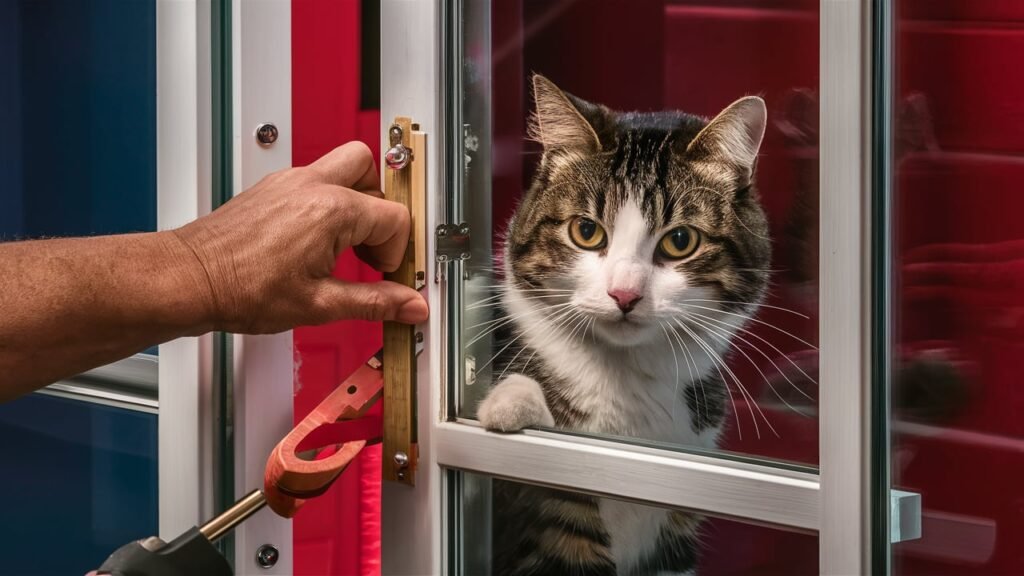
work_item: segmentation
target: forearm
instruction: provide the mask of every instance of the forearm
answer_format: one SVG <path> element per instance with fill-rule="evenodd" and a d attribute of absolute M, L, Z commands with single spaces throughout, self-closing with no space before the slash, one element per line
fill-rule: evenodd
<path fill-rule="evenodd" d="M 21 242 L 0 244 L 0 402 L 58 380 L 125 357 L 156 344 L 181 336 L 201 334 L 213 327 L 210 286 L 202 267 L 191 251 L 170 232 Z"/>

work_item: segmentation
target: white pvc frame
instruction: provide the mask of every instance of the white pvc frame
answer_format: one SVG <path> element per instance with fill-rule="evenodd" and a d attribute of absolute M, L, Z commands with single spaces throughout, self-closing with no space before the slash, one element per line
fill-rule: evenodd
<path fill-rule="evenodd" d="M 233 112 L 234 194 L 239 194 L 269 173 L 292 166 L 291 67 L 291 0 L 232 0 L 232 84 Z M 293 427 L 294 371 L 292 331 L 266 336 L 234 336 L 234 386 L 235 496 L 240 497 L 256 488 L 262 488 L 267 458 L 275 446 Z M 292 523 L 265 508 L 235 530 L 235 571 L 239 574 L 291 575 L 294 557 Z M 273 568 L 261 568 L 255 562 L 256 549 L 265 544 L 274 545 L 280 551 L 279 560 Z M 270 146 L 261 146 L 255 138 L 256 127 L 267 121 L 278 127 L 279 138 Z"/>
<path fill-rule="evenodd" d="M 157 223 L 160 230 L 175 228 L 207 213 L 211 205 L 212 173 L 211 139 L 212 135 L 210 4 L 208 0 L 181 1 L 158 0 L 156 7 L 157 44 Z M 159 377 L 158 472 L 159 536 L 169 540 L 212 515 L 214 489 L 212 463 L 213 433 L 210 397 L 212 377 L 212 339 L 208 335 L 198 338 L 184 338 L 160 345 Z"/>
<path fill-rule="evenodd" d="M 211 205 L 212 173 L 211 8 L 209 0 L 157 0 L 157 162 L 158 229 L 176 228 L 207 213 Z M 291 166 L 291 73 L 290 0 L 243 1 L 232 0 L 232 105 L 234 194 L 243 191 L 269 172 Z M 210 518 L 214 512 L 214 420 L 212 410 L 212 338 L 208 336 L 180 339 L 160 346 L 159 378 L 160 400 L 158 455 L 160 537 L 170 539 Z M 234 418 L 236 498 L 262 485 L 265 461 L 273 446 L 292 428 L 293 382 L 292 336 L 290 332 L 269 336 L 234 338 Z M 286 575 L 292 573 L 293 551 L 291 523 L 264 509 L 235 530 L 235 567 L 238 574 Z M 279 130 L 279 140 L 269 147 L 259 147 L 252 132 L 260 122 L 274 122 Z M 280 561 L 271 569 L 257 568 L 254 559 L 258 546 L 272 543 L 280 552 Z"/>
<path fill-rule="evenodd" d="M 820 290 L 820 474 L 814 475 L 754 464 L 538 432 L 507 436 L 487 434 L 471 424 L 445 421 L 444 345 L 440 321 L 444 316 L 443 286 L 430 285 L 429 300 L 433 314 L 424 354 L 419 357 L 418 375 L 420 463 L 416 488 L 386 483 L 384 493 L 383 562 L 384 574 L 442 574 L 448 564 L 447 512 L 445 467 L 620 497 L 657 505 L 693 508 L 737 519 L 818 531 L 821 574 L 864 574 L 871 565 L 869 472 L 870 356 L 870 249 L 870 67 L 870 0 L 822 0 L 820 4 L 821 201 Z M 382 135 L 392 116 L 412 115 L 430 136 L 433 148 L 428 163 L 427 231 L 441 222 L 443 168 L 439 160 L 444 128 L 443 3 L 382 0 Z M 432 238 L 428 238 L 428 253 L 433 254 Z"/>

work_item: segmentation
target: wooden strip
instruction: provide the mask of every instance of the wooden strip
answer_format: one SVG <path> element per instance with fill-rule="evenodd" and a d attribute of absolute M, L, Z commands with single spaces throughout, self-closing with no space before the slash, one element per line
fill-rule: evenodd
<path fill-rule="evenodd" d="M 413 131 L 412 138 L 414 154 L 412 165 L 412 204 L 413 236 L 416 284 L 416 289 L 420 289 L 425 285 L 426 273 L 426 232 L 425 228 L 426 158 L 427 151 L 426 134 L 418 131 Z"/>
<path fill-rule="evenodd" d="M 383 453 L 383 479 L 414 485 L 415 453 L 413 445 L 415 432 L 414 415 L 414 373 L 415 369 L 414 346 L 414 327 L 394 322 L 384 322 L 384 353 L 383 364 L 384 378 Z M 411 164 L 400 170 L 387 168 L 384 193 L 386 198 L 410 207 L 412 200 L 412 169 Z M 411 234 L 405 257 L 397 270 L 385 275 L 385 279 L 415 288 L 415 234 Z M 396 117 L 394 123 L 403 129 L 402 144 L 411 148 L 412 144 L 411 120 L 407 117 Z M 396 455 L 404 454 L 409 465 L 403 469 L 396 465 Z"/>

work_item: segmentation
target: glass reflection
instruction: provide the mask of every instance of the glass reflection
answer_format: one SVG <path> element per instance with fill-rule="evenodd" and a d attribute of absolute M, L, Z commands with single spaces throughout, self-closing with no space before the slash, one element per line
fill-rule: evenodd
<path fill-rule="evenodd" d="M 1024 7 L 1019 3 L 919 2 L 906 0 L 895 4 L 894 98 L 893 247 L 895 346 L 893 351 L 891 447 L 890 464 L 894 487 L 922 495 L 922 537 L 893 546 L 894 574 L 1016 574 L 1024 572 L 1024 502 L 1019 479 L 1024 476 L 1024 392 L 1020 385 L 1020 360 L 1024 345 L 1024 231 L 1019 218 L 1022 205 L 1019 183 L 1024 180 L 1024 100 L 1020 75 L 1004 72 L 1012 56 L 1024 50 Z"/>

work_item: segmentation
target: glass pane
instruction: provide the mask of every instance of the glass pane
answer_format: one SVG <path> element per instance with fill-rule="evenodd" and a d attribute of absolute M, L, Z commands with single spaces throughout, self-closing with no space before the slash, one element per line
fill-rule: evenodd
<path fill-rule="evenodd" d="M 448 471 L 453 505 L 460 507 L 450 535 L 452 574 L 515 574 L 523 576 L 557 574 L 675 574 L 728 575 L 782 575 L 818 574 L 818 536 L 700 515 L 682 510 L 670 510 L 492 478 L 467 472 Z"/>
<path fill-rule="evenodd" d="M 0 106 L 5 135 L 0 141 L 0 183 L 0 239 L 102 234 L 156 230 L 156 176 L 155 3 L 118 0 L 6 0 L 0 4 Z"/>
<path fill-rule="evenodd" d="M 100 565 L 119 546 L 157 533 L 157 415 L 36 394 L 0 405 L 0 436 L 3 440 L 4 463 L 0 481 L 0 491 L 5 497 L 3 521 L 0 525 L 0 539 L 10 552 L 4 556 L 2 573 L 25 575 L 82 574 Z"/>
<path fill-rule="evenodd" d="M 817 463 L 817 165 L 818 3 L 807 0 L 753 1 L 635 1 L 463 0 L 452 7 L 449 57 L 452 88 L 449 171 L 454 175 L 450 218 L 471 224 L 472 258 L 451 275 L 464 281 L 452 290 L 451 308 L 462 313 L 451 345 L 456 415 L 496 428 L 517 429 L 527 424 L 812 464 Z M 731 104 L 752 93 L 763 97 L 768 114 L 755 99 Z"/>
<path fill-rule="evenodd" d="M 156 6 L 154 1 L 98 0 L 1 0 L 0 5 L 0 118 L 4 127 L 0 145 L 0 241 L 46 237 L 91 235 L 156 230 Z M 82 574 L 100 564 L 114 549 L 131 540 L 157 533 L 157 415 L 41 395 L 31 395 L 0 406 L 0 434 L 5 455 L 0 493 L 7 495 L 0 537 L 9 550 L 0 569 L 5 574 Z"/>
<path fill-rule="evenodd" d="M 893 487 L 920 494 L 923 512 L 921 538 L 893 545 L 893 571 L 900 574 L 1024 574 L 1024 500 L 1020 480 L 1024 475 L 1024 390 L 1020 384 L 1021 358 L 1024 353 L 1024 290 L 1024 229 L 1020 217 L 1024 202 L 1020 192 L 1024 174 L 1024 85 L 1020 73 L 1006 73 L 1024 50 L 1024 4 L 1017 2 L 969 2 L 904 0 L 895 4 L 894 102 L 892 203 L 893 339 L 890 464 Z"/>

